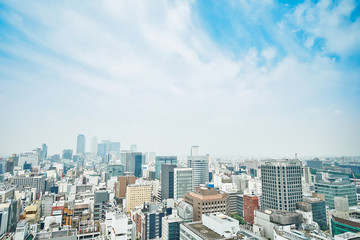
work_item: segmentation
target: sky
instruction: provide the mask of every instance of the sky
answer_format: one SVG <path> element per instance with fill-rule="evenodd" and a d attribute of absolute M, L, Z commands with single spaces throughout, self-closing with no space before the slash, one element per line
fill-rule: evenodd
<path fill-rule="evenodd" d="M 85 1 L 33 1 L 27 4 L 17 0 L 0 0 L 0 155 L 4 156 L 33 149 L 46 142 L 50 154 L 60 153 L 65 148 L 75 149 L 77 134 L 84 134 L 89 147 L 92 136 L 121 142 L 123 150 L 136 143 L 140 151 L 155 151 L 158 155 L 166 154 L 189 155 L 191 145 L 199 145 L 202 153 L 246 156 L 281 157 L 330 155 L 334 156 L 360 155 L 360 0 L 335 1 L 236 0 L 222 1 L 198 0 L 146 1 L 91 0 Z"/>

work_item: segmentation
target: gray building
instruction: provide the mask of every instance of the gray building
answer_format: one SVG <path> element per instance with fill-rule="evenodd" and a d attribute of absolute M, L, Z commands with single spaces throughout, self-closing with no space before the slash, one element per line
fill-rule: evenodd
<path fill-rule="evenodd" d="M 237 214 L 242 217 L 243 217 L 243 194 L 239 194 L 237 195 L 236 196 L 236 206 Z"/>
<path fill-rule="evenodd" d="M 77 143 L 76 154 L 80 154 L 84 155 L 85 153 L 85 136 L 82 134 L 81 134 L 77 136 Z"/>
<path fill-rule="evenodd" d="M 108 175 L 108 179 L 110 179 L 112 177 L 116 177 L 125 175 L 124 174 L 124 166 L 119 164 L 113 164 L 108 166 L 108 172 L 107 170 Z"/>
<path fill-rule="evenodd" d="M 174 164 L 162 164 L 161 169 L 161 198 L 162 200 L 172 198 L 173 200 L 174 196 L 174 170 L 176 167 L 176 165 Z"/>
<path fill-rule="evenodd" d="M 193 189 L 195 189 L 195 187 L 199 187 L 202 184 L 206 184 L 209 180 L 209 155 L 205 155 L 207 156 L 188 156 L 187 159 L 187 166 L 188 168 L 192 168 L 193 175 L 192 179 L 193 183 Z"/>
<path fill-rule="evenodd" d="M 36 188 L 37 192 L 35 193 L 39 194 L 40 192 L 44 193 L 45 189 L 45 175 L 41 175 L 26 175 L 16 176 L 12 179 L 17 188 L 23 188 L 27 187 Z"/>
<path fill-rule="evenodd" d="M 53 204 L 55 200 L 55 195 L 53 194 L 46 194 L 48 195 L 43 195 L 41 198 L 41 216 L 44 217 L 51 216 L 51 211 Z"/>
<path fill-rule="evenodd" d="M 95 192 L 94 207 L 93 219 L 96 220 L 105 219 L 105 208 L 109 206 L 109 193 L 105 190 L 100 190 Z"/>
<path fill-rule="evenodd" d="M 317 158 L 316 158 L 312 160 L 308 160 L 306 165 L 311 168 L 318 169 L 322 169 L 322 161 Z"/>
<path fill-rule="evenodd" d="M 193 191 L 192 176 L 192 169 L 190 168 L 175 168 L 174 171 L 174 199 L 178 199 L 183 198 L 184 194 L 186 194 Z"/>
<path fill-rule="evenodd" d="M 155 178 L 159 180 L 160 180 L 161 172 L 161 165 L 164 164 L 177 164 L 177 157 L 175 156 L 156 156 L 155 163 Z"/>
<path fill-rule="evenodd" d="M 108 140 L 103 140 L 102 142 L 98 144 L 97 149 L 97 155 L 101 157 L 105 157 L 106 154 L 112 152 L 117 153 L 115 154 L 120 155 L 120 142 L 112 142 Z"/>
<path fill-rule="evenodd" d="M 275 160 L 271 159 L 269 160 L 265 160 L 260 167 L 261 171 L 262 191 L 262 207 L 265 209 L 269 209 L 285 211 L 296 211 L 296 203 L 303 201 L 302 184 L 302 168 L 300 160 L 295 159 L 291 159 Z"/>
<path fill-rule="evenodd" d="M 62 155 L 62 159 L 67 159 L 72 160 L 73 156 L 73 150 L 69 149 L 64 149 Z"/>

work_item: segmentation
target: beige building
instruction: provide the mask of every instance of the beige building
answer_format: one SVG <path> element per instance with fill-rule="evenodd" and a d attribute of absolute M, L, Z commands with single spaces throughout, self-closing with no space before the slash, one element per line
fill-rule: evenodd
<path fill-rule="evenodd" d="M 140 206 L 145 202 L 151 202 L 152 198 L 152 185 L 146 184 L 133 184 L 127 186 L 126 197 L 126 212 L 129 212 L 133 209 L 138 206 Z"/>
<path fill-rule="evenodd" d="M 225 193 L 218 193 L 216 189 L 212 188 L 204 187 L 197 187 L 194 192 L 189 193 L 184 195 L 184 199 L 186 203 L 190 204 L 193 208 L 193 221 L 202 221 L 202 214 L 213 213 L 219 212 L 225 214 L 226 212 L 226 207 L 229 195 Z"/>
<path fill-rule="evenodd" d="M 41 201 L 39 200 L 35 201 L 33 201 L 31 205 L 27 206 L 24 211 L 23 215 L 26 220 L 28 220 L 29 223 L 36 223 L 40 220 L 41 214 Z"/>

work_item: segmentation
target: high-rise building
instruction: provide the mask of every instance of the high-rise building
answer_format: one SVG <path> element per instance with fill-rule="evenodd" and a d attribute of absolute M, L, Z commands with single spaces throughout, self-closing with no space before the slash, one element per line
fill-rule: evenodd
<path fill-rule="evenodd" d="M 193 185 L 193 189 L 200 186 L 202 184 L 206 184 L 209 180 L 209 155 L 205 155 L 207 156 L 188 156 L 187 159 L 187 166 L 188 168 L 192 168 L 193 178 L 192 176 Z"/>
<path fill-rule="evenodd" d="M 197 187 L 194 192 L 189 193 L 184 195 L 184 199 L 186 203 L 190 204 L 193 208 L 193 221 L 201 221 L 203 214 L 213 213 L 217 212 L 226 213 L 226 206 L 228 195 L 224 193 L 218 193 L 216 189 L 212 188 L 204 187 Z"/>
<path fill-rule="evenodd" d="M 72 160 L 73 154 L 73 150 L 69 149 L 64 149 L 62 155 L 62 159 L 67 159 Z"/>
<path fill-rule="evenodd" d="M 296 159 L 290 159 L 276 160 L 270 159 L 272 160 L 265 160 L 260 167 L 261 171 L 262 193 L 262 203 L 263 208 L 267 208 L 275 210 L 290 211 L 296 211 L 296 202 L 300 202 L 303 200 L 302 185 L 302 168 L 300 160 Z"/>
<path fill-rule="evenodd" d="M 120 142 L 112 142 L 108 140 L 103 140 L 102 142 L 98 144 L 97 149 L 97 155 L 101 157 L 105 157 L 106 154 L 109 153 L 113 152 L 117 154 L 118 155 L 120 155 Z"/>
<path fill-rule="evenodd" d="M 257 196 L 247 195 L 243 195 L 243 206 L 244 212 L 243 210 L 244 216 L 244 220 L 252 225 L 254 224 L 254 211 L 259 208 L 259 200 Z"/>
<path fill-rule="evenodd" d="M 134 185 L 129 185 L 127 186 L 126 197 L 126 212 L 130 212 L 133 209 L 138 206 L 140 206 L 145 202 L 151 202 L 152 200 L 152 185 L 146 184 L 132 184 Z"/>
<path fill-rule="evenodd" d="M 97 154 L 98 141 L 97 136 L 94 136 L 91 140 L 91 149 L 90 149 L 92 154 L 94 155 L 98 155 Z"/>
<path fill-rule="evenodd" d="M 170 199 L 174 198 L 174 170 L 176 167 L 176 165 L 174 164 L 162 164 L 161 171 L 161 198 L 162 200 L 172 198 Z"/>
<path fill-rule="evenodd" d="M 135 152 L 137 152 L 137 145 L 136 144 L 132 144 L 130 147 L 130 151 Z"/>
<path fill-rule="evenodd" d="M 77 154 L 81 154 L 84 155 L 85 153 L 85 136 L 83 134 L 79 134 L 77 137 L 77 145 L 76 152 Z"/>
<path fill-rule="evenodd" d="M 134 163 L 134 176 L 140 178 L 141 178 L 143 174 L 142 173 L 143 158 L 143 154 L 140 152 L 132 152 L 131 155 L 131 159 Z"/>
<path fill-rule="evenodd" d="M 108 175 L 108 179 L 110 179 L 112 177 L 116 177 L 125 175 L 124 174 L 124 166 L 119 164 L 110 164 L 112 165 L 108 165 L 108 172 L 107 170 Z"/>
<path fill-rule="evenodd" d="M 38 166 L 39 156 L 37 152 L 35 151 L 27 151 L 29 152 L 24 152 L 19 154 L 18 166 L 23 167 L 23 166 L 25 163 L 30 164 L 33 166 Z"/>
<path fill-rule="evenodd" d="M 161 165 L 164 164 L 177 164 L 177 157 L 175 156 L 156 156 L 155 163 L 155 178 L 159 180 L 160 180 L 161 172 Z"/>
<path fill-rule="evenodd" d="M 193 146 L 191 147 L 191 151 L 190 155 L 193 156 L 199 156 L 200 154 L 200 150 L 199 146 Z"/>
<path fill-rule="evenodd" d="M 109 193 L 105 190 L 98 190 L 100 191 L 95 191 L 94 203 L 93 218 L 95 220 L 105 219 L 105 209 L 109 204 Z"/>
<path fill-rule="evenodd" d="M 188 193 L 193 191 L 192 178 L 192 169 L 190 168 L 175 168 L 174 171 L 174 199 L 178 200 L 179 199 L 184 197 L 184 194 Z"/>
<path fill-rule="evenodd" d="M 41 159 L 46 159 L 47 157 L 47 146 L 44 142 L 44 144 L 42 144 Z"/>

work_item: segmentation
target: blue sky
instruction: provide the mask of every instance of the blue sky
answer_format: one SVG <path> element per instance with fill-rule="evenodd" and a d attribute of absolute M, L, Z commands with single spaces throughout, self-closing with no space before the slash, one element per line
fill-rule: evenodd
<path fill-rule="evenodd" d="M 91 137 L 121 141 L 124 149 L 135 142 L 142 151 L 155 151 L 159 154 L 188 154 L 191 145 L 200 145 L 203 153 L 271 157 L 290 157 L 297 153 L 300 157 L 330 155 L 360 155 L 360 1 L 274 1 L 270 0 L 252 1 L 248 0 L 228 1 L 94 1 L 79 2 L 69 1 L 33 1 L 29 7 L 22 1 L 0 1 L 0 110 L 2 114 L 0 129 L 0 156 L 36 148 L 44 142 L 48 144 L 50 153 L 56 153 L 65 148 L 75 148 L 76 134 L 85 133 L 89 144 Z"/>

